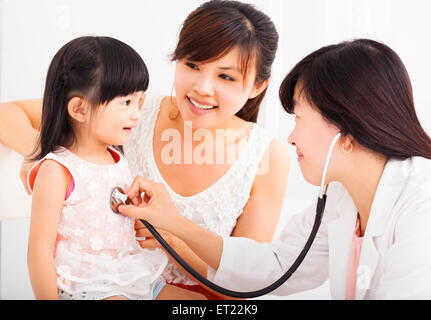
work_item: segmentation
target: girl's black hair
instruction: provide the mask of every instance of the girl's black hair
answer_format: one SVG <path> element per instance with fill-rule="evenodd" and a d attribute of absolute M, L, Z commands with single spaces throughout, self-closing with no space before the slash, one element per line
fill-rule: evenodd
<path fill-rule="evenodd" d="M 68 112 L 67 106 L 70 99 L 77 96 L 86 99 L 95 108 L 110 101 L 119 96 L 124 96 L 139 91 L 146 91 L 149 81 L 149 75 L 145 63 L 136 51 L 126 44 L 116 39 L 108 37 L 83 36 L 69 42 L 58 51 L 51 62 L 47 75 L 44 94 L 40 135 L 32 160 L 39 160 L 60 146 L 69 147 L 76 139 Z"/>
<path fill-rule="evenodd" d="M 390 48 L 382 43 L 367 39 L 358 39 L 324 47 L 312 53 L 299 62 L 286 77 L 281 85 L 279 94 L 282 105 L 288 113 L 294 113 L 294 103 L 293 99 L 295 88 L 299 83 L 299 88 L 306 99 L 331 123 L 336 125 L 344 135 L 351 134 L 358 143 L 389 158 L 404 159 L 415 156 L 431 159 L 431 139 L 421 126 L 415 110 L 411 83 L 406 68 L 397 54 Z"/>

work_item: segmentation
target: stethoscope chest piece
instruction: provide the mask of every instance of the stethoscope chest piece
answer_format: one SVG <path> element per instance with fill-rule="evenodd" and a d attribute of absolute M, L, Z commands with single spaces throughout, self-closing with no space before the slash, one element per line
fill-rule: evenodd
<path fill-rule="evenodd" d="M 130 200 L 125 193 L 121 187 L 116 187 L 111 191 L 110 200 L 110 204 L 111 210 L 115 213 L 119 213 L 118 209 L 120 205 L 129 204 L 130 204 Z"/>

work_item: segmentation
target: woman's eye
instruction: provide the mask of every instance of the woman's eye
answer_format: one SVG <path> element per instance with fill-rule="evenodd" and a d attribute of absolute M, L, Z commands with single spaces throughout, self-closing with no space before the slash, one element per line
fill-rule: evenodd
<path fill-rule="evenodd" d="M 123 102 L 122 101 L 122 105 L 129 106 L 131 102 L 130 98 L 129 100 L 127 100 Z"/>
<path fill-rule="evenodd" d="M 190 68 L 194 70 L 199 70 L 198 66 L 197 65 L 190 62 L 186 62 L 186 65 Z"/>
<path fill-rule="evenodd" d="M 235 79 L 225 74 L 221 74 L 220 77 L 223 79 L 231 81 L 235 81 Z"/>

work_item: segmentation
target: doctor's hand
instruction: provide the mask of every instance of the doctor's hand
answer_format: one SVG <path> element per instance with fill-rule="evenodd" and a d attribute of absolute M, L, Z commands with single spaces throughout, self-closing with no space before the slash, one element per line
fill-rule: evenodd
<path fill-rule="evenodd" d="M 136 177 L 128 190 L 127 195 L 132 201 L 133 205 L 120 205 L 118 209 L 121 214 L 139 219 L 146 220 L 156 228 L 165 230 L 173 233 L 180 227 L 181 223 L 185 218 L 179 213 L 165 187 L 163 184 L 154 182 L 141 177 Z M 140 195 L 144 192 L 145 194 L 144 198 Z"/>

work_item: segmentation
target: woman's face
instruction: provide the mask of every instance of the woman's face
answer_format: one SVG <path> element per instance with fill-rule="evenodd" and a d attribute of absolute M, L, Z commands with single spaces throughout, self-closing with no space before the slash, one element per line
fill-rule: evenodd
<path fill-rule="evenodd" d="M 256 72 L 254 64 L 249 65 L 247 76 L 245 80 L 240 70 L 239 55 L 238 49 L 234 48 L 224 56 L 214 61 L 204 63 L 191 61 L 184 59 L 177 61 L 175 80 L 176 99 L 183 121 L 192 121 L 192 128 L 208 128 L 220 126 L 222 123 L 231 118 L 243 107 L 247 100 L 256 96 L 263 90 L 261 85 L 255 83 Z"/>
<path fill-rule="evenodd" d="M 340 130 L 335 126 L 324 119 L 318 109 L 310 104 L 305 98 L 305 94 L 301 94 L 301 87 L 297 85 L 295 89 L 294 96 L 295 127 L 288 139 L 289 143 L 296 147 L 300 169 L 306 181 L 316 186 L 320 185 L 326 158 L 331 143 L 333 139 Z M 331 157 L 331 161 L 328 170 L 326 182 L 332 181 L 334 177 L 334 170 L 337 166 L 336 164 L 340 147 L 336 144 Z"/>

